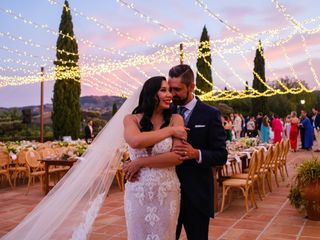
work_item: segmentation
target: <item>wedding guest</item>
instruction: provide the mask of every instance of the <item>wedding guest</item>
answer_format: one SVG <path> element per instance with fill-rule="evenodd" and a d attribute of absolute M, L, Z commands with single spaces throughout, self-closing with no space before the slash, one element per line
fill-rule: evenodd
<path fill-rule="evenodd" d="M 298 151 L 297 150 L 297 146 L 299 130 L 299 118 L 297 117 L 297 113 L 294 111 L 292 111 L 291 114 L 291 123 L 289 137 L 291 150 L 294 152 Z"/>
<path fill-rule="evenodd" d="M 288 138 L 289 140 L 290 133 L 291 123 L 291 119 L 289 114 L 285 119 L 285 121 L 283 131 L 283 138 L 287 140 Z"/>
<path fill-rule="evenodd" d="M 237 112 L 236 114 L 235 112 L 234 116 L 235 116 L 233 124 L 233 128 L 235 133 L 235 138 L 238 139 L 240 138 L 240 134 L 242 129 L 242 120 Z"/>
<path fill-rule="evenodd" d="M 313 121 L 314 133 L 316 138 L 317 148 L 315 151 L 316 152 L 320 152 L 320 113 L 318 111 L 317 107 L 313 107 L 312 109 L 313 115 L 314 120 Z"/>
<path fill-rule="evenodd" d="M 282 124 L 278 116 L 276 115 L 274 115 L 274 119 L 272 121 L 272 129 L 274 133 L 274 138 L 273 142 L 274 144 L 278 142 L 280 143 L 282 139 L 282 128 L 283 130 Z"/>
<path fill-rule="evenodd" d="M 91 120 L 89 120 L 88 119 L 87 124 L 84 130 L 85 130 L 85 140 L 89 145 L 93 140 L 94 136 L 93 131 L 93 121 Z"/>
<path fill-rule="evenodd" d="M 247 136 L 250 137 L 255 137 L 255 131 L 256 129 L 255 124 L 255 120 L 253 116 L 249 118 L 251 119 L 247 122 Z"/>
<path fill-rule="evenodd" d="M 231 142 L 232 140 L 232 123 L 229 117 L 227 115 L 223 117 L 223 125 L 227 136 L 227 140 Z"/>
<path fill-rule="evenodd" d="M 263 143 L 267 143 L 269 142 L 270 134 L 270 130 L 269 119 L 267 115 L 266 114 L 263 118 L 260 131 L 261 131 L 261 138 Z"/>
<path fill-rule="evenodd" d="M 302 110 L 301 113 L 301 127 L 303 130 L 303 141 L 302 148 L 308 150 L 312 150 L 313 140 L 314 134 L 313 136 L 314 132 L 310 119 L 307 116 L 307 115 L 306 111 Z"/>

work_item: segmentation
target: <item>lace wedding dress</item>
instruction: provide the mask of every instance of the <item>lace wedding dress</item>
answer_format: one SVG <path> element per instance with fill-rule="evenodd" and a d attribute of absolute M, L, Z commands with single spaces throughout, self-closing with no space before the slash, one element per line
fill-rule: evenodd
<path fill-rule="evenodd" d="M 128 240 L 161 240 L 173 240 L 176 236 L 176 228 L 180 207 L 180 183 L 177 177 L 174 166 L 169 168 L 144 168 L 140 170 L 139 179 L 134 182 L 127 182 L 125 188 L 124 204 L 128 235 Z M 129 147 L 129 151 L 130 159 L 133 161 L 139 157 L 151 156 L 171 151 L 172 145 L 172 137 L 165 139 L 154 145 L 151 151 L 144 149 L 134 149 Z"/>

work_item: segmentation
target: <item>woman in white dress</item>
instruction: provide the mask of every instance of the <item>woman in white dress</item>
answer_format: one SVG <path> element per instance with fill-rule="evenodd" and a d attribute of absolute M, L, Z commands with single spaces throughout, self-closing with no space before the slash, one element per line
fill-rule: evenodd
<path fill-rule="evenodd" d="M 173 146 L 181 143 L 187 136 L 182 117 L 180 115 L 171 113 L 170 106 L 172 96 L 169 90 L 169 85 L 164 77 L 153 77 L 146 81 L 140 94 L 139 104 L 131 115 L 126 116 L 124 120 L 124 137 L 129 146 L 130 163 L 124 166 L 128 181 L 125 188 L 124 204 L 128 235 L 129 240 L 155 239 L 158 240 L 163 239 L 167 240 L 171 239 L 175 239 L 177 222 L 180 206 L 180 184 L 175 171 L 175 165 L 181 164 L 180 155 L 170 151 Z M 145 157 L 152 156 L 162 154 L 162 157 L 156 161 L 151 161 Z"/>

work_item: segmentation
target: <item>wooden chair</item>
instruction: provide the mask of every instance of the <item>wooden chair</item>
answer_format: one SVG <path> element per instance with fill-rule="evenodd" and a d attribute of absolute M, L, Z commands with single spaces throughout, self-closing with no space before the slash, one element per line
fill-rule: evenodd
<path fill-rule="evenodd" d="M 43 143 L 45 144 L 44 145 L 49 148 L 51 148 L 53 143 L 52 141 L 47 141 Z"/>
<path fill-rule="evenodd" d="M 12 178 L 13 176 L 14 182 L 14 188 L 16 185 L 16 181 L 18 177 L 23 177 L 25 178 L 27 176 L 28 172 L 26 160 L 26 152 L 29 151 L 25 149 L 20 151 L 17 154 L 17 160 L 16 158 L 14 167 L 10 168 L 10 169 L 13 173 Z"/>
<path fill-rule="evenodd" d="M 123 163 L 120 163 L 120 164 L 115 176 L 116 178 L 117 183 L 120 190 L 120 191 L 124 191 L 125 177 L 124 173 L 123 172 L 123 168 L 122 170 Z"/>
<path fill-rule="evenodd" d="M 38 177 L 40 181 L 41 186 L 43 189 L 43 177 L 45 173 L 43 166 L 40 161 L 41 160 L 41 156 L 40 155 L 37 151 L 33 150 L 28 150 L 26 153 L 26 159 L 28 171 L 28 185 L 26 194 L 28 194 L 31 182 L 32 181 L 34 182 L 36 177 Z"/>
<path fill-rule="evenodd" d="M 230 165 L 229 166 L 231 170 L 232 175 L 236 174 L 240 174 L 242 172 L 241 167 L 241 162 L 240 157 L 235 157 L 233 160 L 229 161 Z"/>
<path fill-rule="evenodd" d="M 55 151 L 51 148 L 47 147 L 43 147 L 45 148 L 37 149 L 37 151 L 40 155 L 41 159 L 52 158 L 58 157 L 57 156 L 57 155 Z"/>
<path fill-rule="evenodd" d="M 274 151 L 273 156 L 271 162 L 269 166 L 269 169 L 270 173 L 273 173 L 277 187 L 279 187 L 278 175 L 279 167 L 279 160 L 280 148 L 280 144 L 278 143 L 277 142 L 274 146 Z"/>
<path fill-rule="evenodd" d="M 261 189 L 260 188 L 262 184 L 261 185 L 262 178 L 261 174 L 262 174 L 260 170 L 264 160 L 264 151 L 265 150 L 261 149 L 257 152 L 256 157 L 256 171 L 254 175 L 254 182 L 256 182 L 258 193 L 261 201 L 262 199 Z M 248 173 L 240 173 L 238 174 L 234 174 L 230 176 L 233 179 L 247 179 L 248 177 Z"/>
<path fill-rule="evenodd" d="M 289 138 L 288 140 L 282 141 L 281 144 L 281 150 L 278 158 L 278 162 L 280 170 L 281 175 L 284 182 L 285 176 L 285 172 L 286 174 L 286 176 L 289 177 L 287 167 L 287 156 L 289 151 L 290 145 Z"/>
<path fill-rule="evenodd" d="M 8 152 L 4 150 L 0 150 L 0 176 L 5 176 L 5 177 L 8 181 L 11 188 L 13 188 L 13 186 L 10 178 L 9 165 L 11 161 L 10 156 Z"/>
<path fill-rule="evenodd" d="M 122 167 L 123 167 L 123 162 L 127 160 L 129 157 L 129 155 L 127 151 L 125 151 L 122 156 L 122 160 L 117 171 L 115 176 L 116 176 L 117 183 L 120 190 L 120 191 L 124 191 L 125 177 L 125 175 L 124 175 Z"/>
<path fill-rule="evenodd" d="M 265 186 L 267 182 L 267 184 L 270 192 L 272 192 L 271 172 L 270 170 L 271 168 L 270 164 L 271 165 L 274 153 L 274 147 L 272 146 L 270 146 L 265 156 L 264 155 L 264 160 L 261 165 L 260 170 L 261 183 L 262 187 L 262 191 L 264 196 L 266 195 Z"/>
<path fill-rule="evenodd" d="M 220 212 L 223 212 L 224 208 L 225 202 L 226 197 L 230 189 L 237 188 L 241 190 L 244 196 L 245 204 L 247 212 L 249 210 L 248 205 L 248 199 L 250 194 L 251 203 L 253 207 L 253 204 L 257 209 L 257 206 L 253 190 L 253 185 L 255 181 L 256 169 L 257 168 L 258 154 L 256 150 L 252 155 L 249 165 L 249 169 L 248 171 L 247 178 L 245 179 L 230 179 L 223 181 L 223 185 L 222 194 L 223 198 Z M 231 200 L 231 195 L 232 191 L 229 195 L 229 204 Z"/>

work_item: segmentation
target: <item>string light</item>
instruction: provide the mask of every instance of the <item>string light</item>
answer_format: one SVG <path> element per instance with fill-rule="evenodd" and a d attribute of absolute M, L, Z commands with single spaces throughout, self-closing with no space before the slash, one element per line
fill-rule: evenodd
<path fill-rule="evenodd" d="M 132 10 L 136 13 L 140 15 L 141 18 L 144 18 L 153 19 L 135 8 L 133 4 L 129 4 L 126 2 L 122 0 L 117 0 L 117 2 L 121 2 L 123 5 Z M 245 81 L 243 81 L 240 77 L 226 61 L 223 61 L 228 67 L 235 76 L 248 87 L 251 87 L 247 85 Z M 226 25 L 227 25 L 229 30 L 235 31 L 238 33 L 239 33 L 244 36 L 238 29 L 229 25 L 225 22 L 222 22 Z M 268 88 L 272 90 L 272 88 L 265 83 L 257 73 L 253 73 L 257 76 L 258 80 Z M 174 29 L 165 26 L 167 31 L 169 28 L 172 32 L 176 33 L 177 31 Z M 158 21 L 154 21 L 154 23 L 160 25 L 158 26 L 162 27 L 162 24 Z M 285 87 L 278 78 L 276 78 L 277 80 L 280 84 L 281 85 Z M 221 54 L 218 55 L 221 57 Z M 178 34 L 180 37 L 182 36 Z M 273 75 L 275 75 L 274 72 Z M 247 35 L 246 37 L 248 38 Z M 198 2 L 200 2 L 199 0 Z"/>
<path fill-rule="evenodd" d="M 1 47 L 0 45 L 0 49 L 1 49 L 10 53 L 15 54 L 16 54 L 21 57 L 27 57 L 40 59 L 44 62 L 44 66 L 46 66 L 46 62 L 47 63 L 51 61 L 52 63 L 52 59 L 51 59 L 47 57 L 39 56 L 31 54 L 28 53 L 24 51 L 20 51 L 16 49 L 11 49 L 8 47 L 4 45 L 2 45 Z"/>
<path fill-rule="evenodd" d="M 289 14 L 288 14 L 286 9 L 283 4 L 282 6 L 277 0 L 271 0 L 271 2 L 275 4 L 276 9 L 283 14 L 288 21 L 299 31 L 301 39 L 302 39 L 302 44 L 304 48 L 306 54 L 308 58 L 308 63 L 311 71 L 313 75 L 314 79 L 318 86 L 319 87 L 320 87 L 320 83 L 317 75 L 313 66 L 310 53 L 309 52 L 305 39 L 304 35 L 303 37 L 303 32 L 305 29 L 305 27 L 299 22 Z"/>
<path fill-rule="evenodd" d="M 271 0 L 271 2 L 275 4 L 276 9 L 284 15 L 288 21 L 292 23 L 296 28 L 303 32 L 304 31 L 308 30 L 299 22 L 286 12 L 286 10 L 285 6 L 280 4 L 277 0 Z"/>
<path fill-rule="evenodd" d="M 79 16 L 82 17 L 91 22 L 101 29 L 107 30 L 107 31 L 111 32 L 115 32 L 119 37 L 124 38 L 128 40 L 134 41 L 142 43 L 145 43 L 147 46 L 155 48 L 157 47 L 162 48 L 166 47 L 167 46 L 157 43 L 150 42 L 140 36 L 138 37 L 132 36 L 130 33 L 126 32 L 122 32 L 117 28 L 111 26 L 101 22 L 96 18 L 92 16 L 88 16 L 83 13 L 84 12 L 79 11 L 75 8 L 71 8 L 63 4 L 63 7 L 68 10 L 72 10 L 73 11 L 75 16 Z M 47 0 L 49 1 L 51 5 L 57 5 L 57 1 L 53 0 Z"/>
<path fill-rule="evenodd" d="M 135 15 L 139 16 L 139 17 L 144 19 L 148 22 L 154 23 L 155 24 L 159 26 L 161 30 L 165 31 L 169 31 L 173 33 L 177 36 L 187 41 L 192 41 L 192 38 L 187 35 L 183 33 L 178 32 L 176 29 L 169 27 L 161 23 L 157 20 L 151 17 L 139 10 L 135 8 L 134 4 L 130 4 L 123 0 L 116 0 L 116 2 L 121 3 L 120 6 L 124 6 L 133 11 L 134 11 Z"/>
<path fill-rule="evenodd" d="M 138 83 L 139 81 L 133 77 L 127 72 L 123 70 L 129 67 L 133 67 L 139 71 L 144 77 L 148 78 L 149 76 L 138 66 L 150 65 L 153 69 L 161 71 L 151 64 L 158 64 L 162 62 L 168 62 L 172 61 L 177 60 L 177 44 L 169 48 L 163 49 L 151 55 L 147 56 L 140 56 L 134 55 L 130 56 L 125 52 L 120 52 L 116 49 L 113 49 L 113 51 L 108 50 L 109 52 L 113 52 L 115 54 L 124 54 L 121 56 L 129 56 L 125 61 L 116 60 L 116 61 L 104 58 L 103 60 L 99 59 L 96 55 L 94 58 L 86 57 L 85 59 L 93 61 L 99 61 L 101 62 L 110 61 L 106 64 L 102 64 L 98 66 L 91 64 L 92 65 L 86 64 L 81 66 L 81 76 L 91 76 L 88 74 L 93 73 L 97 75 L 104 73 L 111 73 L 112 76 L 118 80 L 121 79 L 119 76 L 113 76 L 113 71 L 119 70 L 128 76 L 132 80 L 137 80 L 134 82 Z M 249 95 L 253 97 L 260 95 L 254 92 L 246 91 L 248 92 L 241 91 L 234 93 L 231 91 L 221 93 L 219 88 L 215 87 L 215 91 L 211 91 L 214 95 L 215 99 L 222 98 L 228 98 L 233 97 L 237 98 L 247 96 Z M 69 69 L 72 73 L 63 76 L 67 78 L 73 75 L 78 77 L 80 73 L 78 68 L 78 70 Z M 221 45 L 220 48 L 215 48 L 219 50 L 214 51 L 214 54 L 219 55 L 223 53 L 227 53 L 226 49 L 221 49 Z M 82 39 L 88 46 L 99 49 L 99 46 L 96 45 L 90 42 L 85 42 L 87 40 Z M 184 44 L 189 44 L 190 47 L 198 46 L 199 43 L 193 42 L 191 40 Z M 236 47 L 232 47 L 233 54 L 238 50 L 241 55 L 244 51 Z M 40 28 L 39 25 L 44 27 L 40 27 L 45 29 L 49 26 L 45 25 L 40 25 L 38 24 L 36 28 Z M 274 93 L 270 92 L 264 92 L 265 96 L 269 95 Z M 200 54 L 195 54 L 199 57 L 204 57 Z M 107 65 L 108 67 L 104 70 L 101 69 Z M 29 57 L 36 57 L 31 54 L 29 54 Z M 19 39 L 10 39 L 13 40 L 23 40 Z M 93 18 L 89 20 L 94 22 Z M 126 94 L 131 93 L 128 90 Z M 230 84 L 229 87 L 234 89 Z M 206 44 L 210 46 L 210 42 Z M 65 71 L 65 69 L 61 69 L 61 71 Z M 225 41 L 226 44 L 230 42 Z M 100 49 L 106 49 L 101 47 L 100 47 Z M 66 35 L 65 37 L 71 37 Z M 11 52 L 17 54 L 17 52 Z M 20 69 L 14 69 L 18 71 Z M 214 74 L 218 74 L 215 71 Z M 216 43 L 218 41 L 213 41 Z M 10 70 L 14 70 L 13 68 Z"/>
<path fill-rule="evenodd" d="M 219 20 L 219 22 L 223 23 L 227 28 L 228 29 L 239 34 L 243 37 L 249 40 L 256 40 L 250 36 L 246 35 L 241 32 L 240 33 L 240 29 L 227 23 L 225 20 L 221 19 L 218 15 L 211 12 L 208 8 L 206 4 L 201 0 L 196 0 L 196 4 L 197 2 L 209 15 L 210 16 L 215 18 Z M 286 91 L 291 93 L 295 90 L 289 90 L 280 80 L 269 65 L 267 59 L 266 60 L 267 66 L 270 70 L 277 81 Z M 269 85 L 266 84 L 254 70 L 253 73 L 264 86 L 272 90 Z M 259 45 L 258 49 L 261 55 L 265 58 L 261 47 Z M 249 66 L 248 61 L 245 57 L 243 53 L 241 53 L 242 58 L 244 59 L 248 66 Z M 299 28 L 303 30 L 304 31 L 309 31 L 305 28 Z M 278 91 L 279 94 L 283 93 L 284 92 Z M 291 68 L 290 67 L 291 71 L 293 70 L 292 66 Z M 291 34 L 292 37 L 295 34 Z M 291 20 L 294 18 L 290 18 Z M 306 89 L 305 87 L 302 89 Z M 295 23 L 297 23 L 296 20 Z"/>
<path fill-rule="evenodd" d="M 254 37 L 253 39 L 251 36 L 246 35 L 241 32 L 240 33 L 240 29 L 227 23 L 228 22 L 224 20 L 217 15 L 219 14 L 215 14 L 211 11 L 209 9 L 205 3 L 201 0 L 196 0 L 196 4 L 197 2 L 201 7 L 205 9 L 205 10 L 209 15 L 210 16 L 220 20 L 218 21 L 225 25 L 227 29 L 238 34 L 243 37 L 250 41 L 256 41 Z M 259 80 L 261 84 L 265 86 L 266 88 L 274 91 L 260 76 L 258 73 L 253 70 L 253 73 L 255 77 Z M 266 61 L 262 48 L 261 43 L 259 40 L 258 50 L 261 55 L 265 60 L 266 63 L 267 61 L 267 67 L 269 67 L 267 60 Z M 242 52 L 240 54 L 246 63 L 248 67 L 249 69 L 250 67 L 248 60 Z M 276 77 L 276 78 L 280 85 L 284 87 L 286 91 L 287 89 L 288 91 L 287 87 L 282 84 L 280 80 Z M 270 68 L 271 71 L 273 75 L 275 75 L 272 69 Z M 245 83 L 246 87 L 250 87 L 246 84 Z"/>

